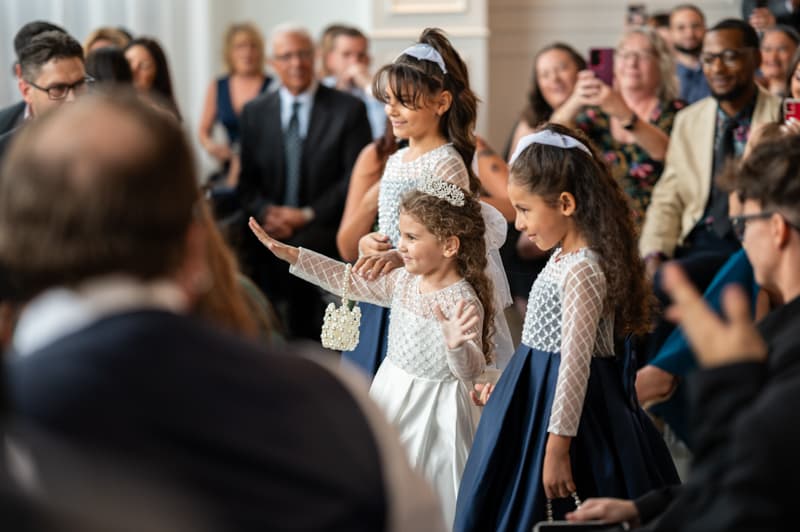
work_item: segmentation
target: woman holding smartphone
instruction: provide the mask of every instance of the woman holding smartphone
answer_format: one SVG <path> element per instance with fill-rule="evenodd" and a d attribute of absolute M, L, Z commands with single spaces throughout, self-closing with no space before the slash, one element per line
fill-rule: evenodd
<path fill-rule="evenodd" d="M 611 167 L 613 176 L 620 181 L 630 199 L 637 223 L 641 227 L 652 190 L 663 169 L 663 164 L 675 115 L 686 104 L 677 98 L 678 88 L 674 64 L 666 44 L 655 31 L 648 28 L 636 28 L 628 31 L 621 39 L 614 55 L 614 81 L 612 86 L 603 82 L 590 69 L 580 72 L 572 96 L 552 114 L 551 121 L 583 130 L 600 149 Z"/>

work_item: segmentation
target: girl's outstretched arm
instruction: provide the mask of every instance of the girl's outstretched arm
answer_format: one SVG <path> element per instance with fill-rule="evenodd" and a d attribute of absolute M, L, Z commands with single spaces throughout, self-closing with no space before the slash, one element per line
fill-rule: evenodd
<path fill-rule="evenodd" d="M 250 216 L 248 224 L 251 230 L 263 245 L 273 253 L 276 257 L 293 265 L 297 262 L 299 254 L 299 249 L 295 247 L 284 244 L 274 239 L 268 235 L 254 218 Z"/>

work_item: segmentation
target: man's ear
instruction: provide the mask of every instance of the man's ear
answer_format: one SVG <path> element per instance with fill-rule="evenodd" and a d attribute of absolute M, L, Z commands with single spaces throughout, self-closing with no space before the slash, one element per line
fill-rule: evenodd
<path fill-rule="evenodd" d="M 451 258 L 456 256 L 460 247 L 460 239 L 456 236 L 450 236 L 444 240 L 443 251 L 444 257 Z"/>
<path fill-rule="evenodd" d="M 565 216 L 571 216 L 574 214 L 576 207 L 576 203 L 573 194 L 566 192 L 562 192 L 559 196 L 559 202 L 561 214 Z"/>
<path fill-rule="evenodd" d="M 23 78 L 19 77 L 17 81 L 19 91 L 23 99 L 28 105 L 32 105 L 32 97 L 31 92 L 35 89 L 26 81 Z"/>

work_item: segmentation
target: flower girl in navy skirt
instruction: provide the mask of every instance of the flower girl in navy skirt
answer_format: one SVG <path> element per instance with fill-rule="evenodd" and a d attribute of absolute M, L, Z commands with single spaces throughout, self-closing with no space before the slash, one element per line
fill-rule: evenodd
<path fill-rule="evenodd" d="M 600 496 L 634 498 L 654 488 L 680 482 L 661 436 L 638 405 L 633 388 L 625 376 L 627 365 L 615 355 L 614 338 L 648 330 L 652 298 L 637 251 L 632 215 L 623 191 L 581 133 L 551 124 L 520 140 L 512 159 L 508 190 L 517 214 L 516 227 L 543 250 L 556 249 L 532 287 L 520 345 L 487 401 L 460 486 L 454 530 L 459 531 L 530 531 L 536 522 L 546 519 L 550 500 L 556 517 L 562 517 L 581 498 Z"/>

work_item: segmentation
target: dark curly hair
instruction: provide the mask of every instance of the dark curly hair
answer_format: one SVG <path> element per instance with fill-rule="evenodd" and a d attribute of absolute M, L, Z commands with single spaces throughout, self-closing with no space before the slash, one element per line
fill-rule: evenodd
<path fill-rule="evenodd" d="M 574 196 L 576 208 L 572 217 L 580 234 L 585 238 L 590 248 L 598 254 L 607 282 L 607 302 L 615 311 L 615 331 L 621 335 L 646 333 L 649 329 L 655 302 L 650 283 L 646 281 L 644 264 L 637 253 L 637 237 L 632 212 L 625 194 L 596 149 L 583 132 L 555 124 L 546 124 L 540 130 L 546 129 L 558 134 L 575 138 L 589 148 L 591 155 L 579 149 L 565 149 L 542 144 L 532 144 L 523 151 L 512 166 L 509 180 L 555 206 L 561 193 L 568 192 Z"/>
<path fill-rule="evenodd" d="M 492 281 L 485 272 L 487 265 L 487 256 L 485 240 L 485 226 L 480 204 L 477 200 L 465 194 L 465 202 L 463 206 L 455 206 L 444 200 L 416 190 L 412 190 L 404 196 L 401 202 L 401 211 L 415 218 L 440 240 L 455 236 L 459 239 L 460 245 L 456 257 L 457 271 L 474 289 L 483 308 L 484 314 L 481 337 L 484 356 L 487 364 L 493 360 L 493 349 L 492 337 L 494 333 L 493 325 L 495 312 Z"/>
<path fill-rule="evenodd" d="M 474 131 L 477 118 L 477 96 L 470 88 L 467 67 L 461 57 L 441 30 L 436 28 L 426 28 L 419 37 L 419 43 L 431 45 L 442 56 L 447 72 L 443 73 L 438 63 L 426 60 L 419 60 L 411 56 L 403 54 L 392 63 L 385 65 L 376 73 L 373 83 L 373 93 L 375 97 L 385 102 L 387 86 L 405 108 L 416 109 L 442 91 L 449 91 L 452 96 L 451 107 L 440 118 L 440 128 L 442 135 L 452 143 L 461 156 L 469 174 L 470 191 L 476 195 L 480 189 L 480 182 L 470 167 L 476 146 Z"/>

